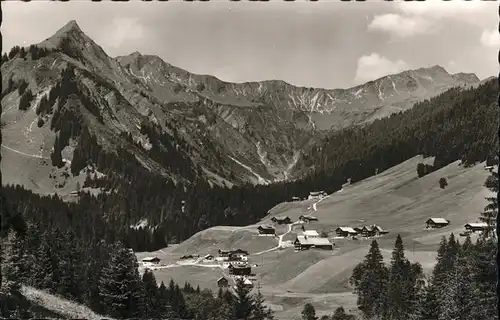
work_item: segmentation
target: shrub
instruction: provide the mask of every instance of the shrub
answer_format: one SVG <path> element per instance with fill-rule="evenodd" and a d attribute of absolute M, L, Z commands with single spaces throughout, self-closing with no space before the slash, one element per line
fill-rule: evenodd
<path fill-rule="evenodd" d="M 44 121 L 43 118 L 39 118 L 37 124 L 37 125 L 39 128 L 43 126 L 44 125 Z"/>
<path fill-rule="evenodd" d="M 439 181 L 440 188 L 444 189 L 447 185 L 448 187 L 448 184 L 446 178 L 442 177 Z"/>
<path fill-rule="evenodd" d="M 33 96 L 31 92 L 31 90 L 27 89 L 23 94 L 20 99 L 19 106 L 19 110 L 26 110 L 30 108 L 31 102 L 33 98 Z"/>

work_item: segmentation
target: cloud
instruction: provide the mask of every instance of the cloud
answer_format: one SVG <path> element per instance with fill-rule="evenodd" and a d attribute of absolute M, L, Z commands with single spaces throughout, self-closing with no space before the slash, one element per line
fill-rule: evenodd
<path fill-rule="evenodd" d="M 358 60 L 357 65 L 356 75 L 354 81 L 357 83 L 361 83 L 373 80 L 387 75 L 401 72 L 410 68 L 407 63 L 402 60 L 398 60 L 394 62 L 381 55 L 377 53 L 372 53 L 369 55 L 365 55 L 361 56 Z"/>
<path fill-rule="evenodd" d="M 419 16 L 411 17 L 392 13 L 388 13 L 390 14 L 376 15 L 368 26 L 368 30 L 372 31 L 376 30 L 386 32 L 390 34 L 394 37 L 403 38 L 420 34 L 428 33 L 433 31 L 432 24 L 427 20 Z"/>
<path fill-rule="evenodd" d="M 491 4 L 486 3 L 483 1 L 453 1 L 431 0 L 423 2 L 397 2 L 396 7 L 397 9 L 407 15 L 418 16 L 423 16 L 429 19 L 454 18 L 459 20 L 476 21 L 477 17 L 475 14 L 485 11 L 491 13 Z"/>
<path fill-rule="evenodd" d="M 118 48 L 122 46 L 125 42 L 130 41 L 137 40 L 142 38 L 146 35 L 146 31 L 145 27 L 141 24 L 137 18 L 121 17 L 115 17 L 112 22 L 110 29 L 106 35 L 106 44 L 111 47 Z"/>
<path fill-rule="evenodd" d="M 437 33 L 444 25 L 443 20 L 454 20 L 474 26 L 483 28 L 490 27 L 495 18 L 492 14 L 493 10 L 498 10 L 494 1 L 453 1 L 430 0 L 423 2 L 394 2 L 392 8 L 396 11 L 393 13 L 388 13 L 374 16 L 373 20 L 369 24 L 367 29 L 370 31 L 382 31 L 392 36 L 393 39 L 400 38 L 398 39 L 429 33 Z"/>
<path fill-rule="evenodd" d="M 482 32 L 480 40 L 482 45 L 486 46 L 487 47 L 497 48 L 497 50 L 500 46 L 500 35 L 498 31 L 494 29 L 492 30 L 485 30 Z"/>

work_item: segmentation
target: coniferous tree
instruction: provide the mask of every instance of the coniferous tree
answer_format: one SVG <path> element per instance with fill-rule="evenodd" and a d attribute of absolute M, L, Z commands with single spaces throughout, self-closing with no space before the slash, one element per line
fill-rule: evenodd
<path fill-rule="evenodd" d="M 487 179 L 484 184 L 491 192 L 495 193 L 495 196 L 491 196 L 486 198 L 488 203 L 481 214 L 480 220 L 488 224 L 488 226 L 483 235 L 487 237 L 496 235 L 494 231 L 496 224 L 496 218 L 498 214 L 498 199 L 496 195 L 499 191 L 499 187 L 498 172 L 493 171 L 491 175 Z"/>
<path fill-rule="evenodd" d="M 35 254 L 36 266 L 32 272 L 32 283 L 38 288 L 53 291 L 55 287 L 57 270 L 56 271 L 57 258 L 55 253 L 51 245 L 50 240 L 49 232 L 45 231 L 42 235 L 41 242 Z"/>
<path fill-rule="evenodd" d="M 242 319 L 246 320 L 250 319 L 252 314 L 254 303 L 254 298 L 251 296 L 250 291 L 245 285 L 243 280 L 240 278 L 236 280 L 234 296 L 234 300 L 235 316 L 238 319 Z"/>
<path fill-rule="evenodd" d="M 19 110 L 23 110 L 24 111 L 29 109 L 31 105 L 31 101 L 33 100 L 33 95 L 30 89 L 26 89 L 22 95 L 21 95 L 19 103 Z"/>
<path fill-rule="evenodd" d="M 0 316 L 7 318 L 21 318 L 29 317 L 29 303 L 21 292 L 21 284 L 26 280 L 25 251 L 25 239 L 23 235 L 16 232 L 10 232 L 7 239 L 2 246 L 6 245 L 7 248 L 2 249 L 2 254 L 6 256 L 5 262 L 2 256 L 2 282 L 0 288 Z"/>
<path fill-rule="evenodd" d="M 331 320 L 354 320 L 355 318 L 355 316 L 351 314 L 347 314 L 342 306 L 339 306 L 335 311 L 332 317 L 331 316 Z"/>
<path fill-rule="evenodd" d="M 384 264 L 382 255 L 379 248 L 377 241 L 373 240 L 371 244 L 370 249 L 363 262 L 357 266 L 356 266 L 350 279 L 350 282 L 358 296 L 357 305 L 367 317 L 382 316 L 385 312 L 387 304 L 387 293 L 388 271 Z"/>
<path fill-rule="evenodd" d="M 389 319 L 406 319 L 414 317 L 418 306 L 415 304 L 419 302 L 419 294 L 421 289 L 423 276 L 421 266 L 417 263 L 412 265 L 405 256 L 403 243 L 400 235 L 398 235 L 395 242 L 395 246 L 392 255 L 389 272 L 388 291 L 388 306 L 387 310 Z"/>
<path fill-rule="evenodd" d="M 302 317 L 302 320 L 316 320 L 319 318 L 316 316 L 316 312 L 315 309 L 313 305 L 309 303 L 306 303 L 301 313 Z"/>
<path fill-rule="evenodd" d="M 138 265 L 134 254 L 121 243 L 117 242 L 112 249 L 111 256 L 108 264 L 102 269 L 99 281 L 99 292 L 105 312 L 111 316 L 121 319 L 135 317 L 140 317 L 143 311 L 143 301 L 141 284 L 138 272 Z"/>
<path fill-rule="evenodd" d="M 145 295 L 144 308 L 146 311 L 146 317 L 157 318 L 161 315 L 161 311 L 159 295 L 158 287 L 156 281 L 156 279 L 152 271 L 148 269 L 146 269 L 142 277 L 143 287 L 144 285 Z"/>
<path fill-rule="evenodd" d="M 254 303 L 251 318 L 249 319 L 254 320 L 273 320 L 274 316 L 272 310 L 265 306 L 264 305 L 264 301 L 265 301 L 259 289 L 254 299 Z"/>

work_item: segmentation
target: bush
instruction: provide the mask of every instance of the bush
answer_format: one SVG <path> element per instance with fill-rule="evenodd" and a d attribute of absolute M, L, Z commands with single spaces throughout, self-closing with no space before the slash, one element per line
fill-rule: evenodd
<path fill-rule="evenodd" d="M 18 91 L 18 93 L 20 96 L 24 94 L 25 90 L 28 88 L 28 83 L 23 79 L 22 79 L 19 84 Z"/>
<path fill-rule="evenodd" d="M 446 178 L 442 177 L 439 181 L 440 188 L 444 189 L 447 185 L 448 187 L 448 184 Z"/>
<path fill-rule="evenodd" d="M 43 118 L 39 118 L 37 124 L 37 125 L 39 128 L 43 126 L 45 122 L 44 122 Z"/>
<path fill-rule="evenodd" d="M 203 83 L 199 83 L 196 87 L 196 90 L 199 91 L 203 91 L 205 89 L 205 85 Z"/>
<path fill-rule="evenodd" d="M 426 164 L 420 163 L 418 163 L 417 168 L 417 173 L 419 178 L 431 173 L 436 170 L 435 169 L 434 166 Z"/>
<path fill-rule="evenodd" d="M 30 108 L 31 102 L 33 98 L 33 96 L 31 92 L 31 90 L 27 89 L 23 94 L 20 99 L 19 106 L 19 110 L 26 110 Z"/>

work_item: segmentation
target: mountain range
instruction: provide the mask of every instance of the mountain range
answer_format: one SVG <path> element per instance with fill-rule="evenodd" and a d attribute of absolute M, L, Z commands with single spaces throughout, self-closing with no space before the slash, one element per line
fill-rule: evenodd
<path fill-rule="evenodd" d="M 144 55 L 138 52 L 113 58 L 83 32 L 75 21 L 71 21 L 49 38 L 28 48 L 15 48 L 2 57 L 2 170 L 4 183 L 20 184 L 38 193 L 47 194 L 69 194 L 78 189 L 89 175 L 99 175 L 97 157 L 91 159 L 83 147 L 91 136 L 94 144 L 118 157 L 133 157 L 147 170 L 180 182 L 202 179 L 214 184 L 230 186 L 251 183 L 265 184 L 300 177 L 312 169 L 295 164 L 330 132 L 357 125 L 361 125 L 411 108 L 414 103 L 433 97 L 453 87 L 478 85 L 481 81 L 476 75 L 465 73 L 450 74 L 440 66 L 410 70 L 386 76 L 349 89 L 326 89 L 298 87 L 279 80 L 239 83 L 228 83 L 208 75 L 197 75 L 171 65 L 154 55 Z"/>

